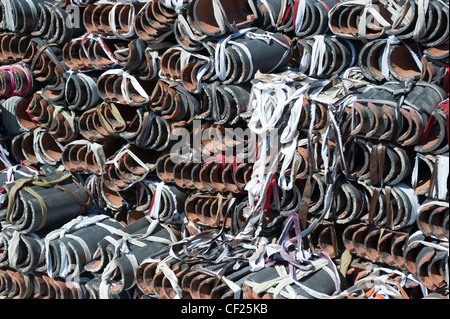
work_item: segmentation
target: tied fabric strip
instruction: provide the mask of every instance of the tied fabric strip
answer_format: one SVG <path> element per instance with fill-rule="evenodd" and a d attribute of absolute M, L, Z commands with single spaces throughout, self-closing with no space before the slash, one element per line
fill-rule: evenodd
<path fill-rule="evenodd" d="M 384 28 L 388 28 L 392 25 L 384 19 L 378 11 L 378 10 L 373 7 L 372 0 L 368 0 L 363 10 L 363 12 L 360 18 L 358 26 L 358 35 L 364 39 L 366 38 L 366 34 L 367 18 L 369 12 L 376 21 L 378 23 Z"/>
<path fill-rule="evenodd" d="M 179 12 L 184 8 L 185 4 L 184 5 L 184 0 L 160 0 L 164 5 L 165 6 L 174 10 L 177 12 Z"/>
<path fill-rule="evenodd" d="M 9 152 L 3 143 L 2 139 L 1 141 L 0 139 L 0 160 L 3 164 L 8 170 L 12 167 L 12 165 L 9 160 L 9 158 L 8 158 L 10 154 Z M 0 190 L 2 190 L 6 192 L 6 190 L 4 190 L 3 185 L 0 185 Z M 10 175 L 8 173 L 8 181 Z M 1 204 L 1 200 L 0 202 Z"/>
<path fill-rule="evenodd" d="M 287 104 L 294 102 L 290 110 L 291 115 L 286 126 L 280 136 L 280 142 L 282 143 L 281 152 L 284 156 L 281 169 L 278 183 L 280 187 L 286 190 L 292 189 L 294 181 L 294 169 L 291 170 L 290 182 L 286 183 L 285 171 L 293 162 L 295 157 L 298 140 L 298 133 L 297 126 L 300 120 L 303 108 L 304 98 L 309 87 L 309 85 L 305 85 L 298 89 L 291 89 L 288 94 Z"/>
<path fill-rule="evenodd" d="M 241 36 L 247 33 L 247 32 L 256 30 L 256 28 L 246 28 L 239 31 L 230 35 L 225 38 L 223 38 L 216 43 L 215 48 L 215 70 L 219 79 L 222 81 L 226 79 L 226 72 L 227 68 L 226 63 L 226 57 L 225 52 L 227 44 L 234 38 Z"/>
<path fill-rule="evenodd" d="M 127 143 L 121 150 L 120 150 L 114 158 L 114 159 L 105 163 L 106 164 L 114 164 L 115 167 L 119 169 L 119 165 L 118 162 L 121 157 L 126 154 L 130 155 L 138 164 L 147 171 L 148 173 L 149 169 L 145 163 L 144 163 L 132 152 L 128 149 L 127 150 L 128 145 Z"/>
<path fill-rule="evenodd" d="M 273 13 L 271 9 L 270 11 L 270 7 L 268 3 L 267 4 L 267 0 L 261 0 L 261 3 L 266 7 L 268 11 L 271 24 L 271 28 L 272 27 L 276 28 L 277 26 L 277 24 L 273 15 Z"/>
<path fill-rule="evenodd" d="M 294 79 L 288 76 L 281 78 L 267 78 L 267 82 L 258 82 L 253 85 L 247 110 L 253 113 L 247 126 L 258 136 L 258 140 L 256 161 L 250 182 L 245 187 L 249 195 L 249 207 L 244 211 L 244 215 L 249 221 L 246 227 L 237 237 L 248 237 L 252 231 L 259 232 L 258 222 L 261 218 L 263 209 L 269 208 L 272 194 L 277 198 L 274 178 L 280 159 L 278 149 L 281 144 L 281 152 L 284 156 L 282 165 L 285 169 L 293 162 L 297 144 L 297 132 L 296 128 L 303 104 L 303 98 L 308 88 L 308 85 L 290 87 L 286 83 L 294 83 Z M 283 131 L 275 134 L 277 124 L 285 112 L 287 107 L 290 107 L 291 117 Z M 292 171 L 290 181 L 286 182 L 283 168 L 277 182 L 279 186 L 288 190 L 292 187 L 294 179 Z M 261 79 L 266 78 L 262 75 Z"/>
<path fill-rule="evenodd" d="M 157 183 L 156 187 L 155 192 L 152 198 L 148 214 L 152 219 L 157 220 L 158 220 L 159 216 L 158 215 L 160 209 L 162 190 L 165 184 L 162 182 L 158 183 Z"/>
<path fill-rule="evenodd" d="M 97 215 L 93 216 L 80 216 L 72 220 L 58 229 L 51 231 L 44 239 L 45 254 L 47 267 L 47 272 L 49 276 L 53 278 L 60 274 L 54 274 L 53 269 L 53 261 L 52 256 L 49 249 L 51 241 L 59 238 L 63 238 L 67 234 L 69 234 L 75 231 L 88 226 L 96 224 L 105 219 L 108 218 L 106 215 Z M 61 250 L 63 260 L 62 265 L 60 272 L 64 273 L 66 269 L 66 263 L 67 253 Z"/>
<path fill-rule="evenodd" d="M 38 128 L 38 126 L 36 122 L 34 120 L 30 113 L 30 109 L 32 101 L 31 99 L 30 102 L 27 107 L 26 112 L 31 120 L 35 127 Z"/>
<path fill-rule="evenodd" d="M 77 77 L 79 77 L 89 87 L 89 90 L 91 94 L 91 99 L 90 103 L 80 110 L 84 110 L 94 106 L 96 105 L 100 98 L 99 94 L 98 96 L 97 83 L 93 79 L 82 72 L 78 72 L 71 70 L 68 71 L 69 76 L 66 81 L 65 87 L 65 91 L 68 92 L 70 81 L 76 81 L 72 78 Z M 69 99 L 67 94 L 66 93 L 65 99 L 66 103 L 70 105 Z"/>
<path fill-rule="evenodd" d="M 245 36 L 249 39 L 261 40 L 269 44 L 273 41 L 286 49 L 280 61 L 270 70 L 265 73 L 270 73 L 277 69 L 286 58 L 291 50 L 291 45 L 288 43 L 276 37 L 271 33 L 267 31 L 261 34 L 253 32 L 258 28 L 246 28 L 234 33 L 225 38 L 223 38 L 216 43 L 215 48 L 215 70 L 218 77 L 221 81 L 225 81 L 227 69 L 226 58 L 226 48 L 229 43 L 242 49 L 248 57 L 249 63 L 248 67 L 249 71 L 247 77 L 243 82 L 249 81 L 254 74 L 253 59 L 251 53 L 246 46 L 241 43 L 236 42 L 231 40 L 241 36 Z"/>
<path fill-rule="evenodd" d="M 135 35 L 135 31 L 133 27 L 129 28 L 128 32 L 123 33 L 119 33 L 117 29 L 116 22 L 116 12 L 117 6 L 123 5 L 128 3 L 124 2 L 121 1 L 115 4 L 114 4 L 110 12 L 109 13 L 109 23 L 115 36 L 118 38 L 127 40 L 127 39 L 131 38 Z M 135 8 L 134 6 L 131 2 L 127 4 L 130 6 L 130 10 L 128 14 L 128 17 L 130 26 L 134 26 L 135 16 Z"/>
<path fill-rule="evenodd" d="M 309 76 L 313 76 L 317 66 L 317 73 L 316 71 L 317 76 L 321 76 L 323 72 L 323 68 L 324 57 L 326 52 L 325 35 L 316 35 L 318 36 L 314 36 L 315 41 L 313 45 L 312 51 L 311 64 L 309 75 Z"/>
<path fill-rule="evenodd" d="M 429 4 L 429 0 L 417 0 L 417 20 L 414 31 L 413 35 L 413 39 L 417 40 L 422 38 L 425 36 L 426 32 L 426 23 L 425 18 L 428 10 Z"/>
<path fill-rule="evenodd" d="M 382 54 L 381 69 L 382 74 L 386 80 L 390 81 L 391 77 L 390 76 L 390 69 L 388 64 L 389 60 L 389 56 L 391 48 L 392 45 L 403 44 L 407 49 L 409 53 L 410 53 L 420 70 L 421 73 L 423 69 L 423 65 L 420 60 L 416 53 L 405 43 L 397 38 L 396 36 L 392 35 L 390 35 L 386 41 L 386 45 L 385 46 Z"/>
<path fill-rule="evenodd" d="M 306 9 L 306 0 L 296 0 L 294 6 L 294 30 L 296 34 L 300 32 L 302 26 L 303 26 Z"/>
<path fill-rule="evenodd" d="M 285 60 L 291 49 L 291 45 L 288 43 L 276 37 L 272 34 L 268 32 L 267 31 L 262 34 L 255 33 L 251 31 L 250 31 L 246 33 L 246 37 L 250 39 L 258 39 L 263 41 L 267 43 L 268 44 L 273 41 L 277 43 L 286 49 L 282 57 L 278 63 L 270 70 L 265 73 L 270 73 L 277 69 L 284 60 Z M 251 62 L 251 53 L 246 50 L 250 60 Z M 253 67 L 251 68 L 252 72 L 250 72 L 249 76 L 253 74 Z M 236 43 L 232 43 L 236 45 L 238 44 Z M 241 46 L 244 47 L 245 49 L 245 46 Z"/>
<path fill-rule="evenodd" d="M 331 297 L 328 295 L 324 294 L 305 285 L 300 279 L 323 268 L 333 278 L 335 285 L 335 291 L 332 295 L 340 293 L 340 279 L 337 268 L 327 254 L 321 252 L 317 253 L 312 253 L 302 248 L 302 234 L 298 213 L 294 212 L 289 215 L 280 236 L 277 241 L 277 244 L 267 244 L 267 242 L 262 242 L 260 248 L 254 253 L 258 256 L 266 254 L 268 258 L 266 264 L 268 266 L 274 264 L 280 276 L 280 277 L 274 280 L 258 285 L 257 293 L 271 288 L 271 292 L 277 295 L 281 292 L 283 288 L 287 288 L 287 292 L 291 291 L 292 297 L 298 298 L 296 294 L 288 285 L 294 284 L 315 298 L 321 299 Z M 288 232 L 294 225 L 295 235 L 292 239 L 286 239 Z M 278 260 L 288 262 L 289 274 L 283 266 L 277 264 Z M 314 255 L 320 258 L 313 260 L 310 258 Z M 328 265 L 329 269 L 324 267 Z M 281 274 L 278 270 L 282 270 Z"/>
<path fill-rule="evenodd" d="M 93 68 L 86 67 L 80 70 L 81 72 L 85 71 L 98 70 L 102 70 L 105 68 L 111 68 L 116 67 L 120 65 L 120 61 L 116 58 L 115 54 L 108 46 L 102 37 L 94 34 L 86 33 L 86 34 L 78 38 L 73 39 L 70 41 L 71 43 L 75 42 L 80 41 L 80 46 L 84 53 L 87 58 L 90 57 L 87 47 L 94 45 L 90 42 L 97 42 L 107 57 L 112 63 L 112 64 L 106 67 L 100 67 L 93 63 Z"/>

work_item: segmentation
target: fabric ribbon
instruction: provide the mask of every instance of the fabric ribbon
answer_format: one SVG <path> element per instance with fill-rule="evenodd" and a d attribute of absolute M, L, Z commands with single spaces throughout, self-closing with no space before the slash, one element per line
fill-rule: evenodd
<path fill-rule="evenodd" d="M 395 35 L 391 35 L 386 39 L 386 44 L 383 50 L 382 57 L 381 66 L 381 70 L 382 74 L 386 80 L 390 81 L 390 71 L 388 62 L 389 60 L 390 49 L 392 45 L 396 45 L 402 43 L 407 49 L 413 58 L 419 68 L 421 72 L 423 68 L 423 65 L 420 60 L 416 53 L 405 43 L 397 38 Z"/>
<path fill-rule="evenodd" d="M 315 41 L 312 48 L 311 59 L 311 64 L 309 74 L 309 76 L 313 76 L 317 66 L 317 73 L 316 71 L 317 76 L 321 76 L 322 75 L 324 66 L 323 67 L 324 57 L 326 52 L 325 35 L 317 35 L 315 36 L 314 37 Z"/>
<path fill-rule="evenodd" d="M 312 255 L 309 251 L 303 249 L 302 244 L 302 232 L 300 228 L 300 221 L 297 213 L 293 212 L 289 216 L 286 221 L 280 236 L 277 241 L 278 244 L 264 245 L 264 249 L 269 258 L 266 266 L 275 263 L 279 260 L 283 260 L 289 262 L 290 275 L 284 268 L 280 274 L 280 265 L 274 265 L 281 276 L 273 281 L 264 283 L 260 286 L 261 292 L 277 284 L 273 293 L 278 295 L 284 287 L 291 291 L 290 294 L 294 294 L 296 299 L 297 297 L 292 288 L 287 288 L 289 285 L 294 284 L 302 289 L 315 298 L 329 298 L 329 296 L 306 286 L 300 281 L 300 279 L 317 271 L 323 268 L 327 270 L 334 279 L 336 289 L 333 295 L 340 292 L 340 278 L 336 267 L 327 254 L 320 252 L 315 254 L 320 258 L 313 260 L 311 259 Z M 294 226 L 295 236 L 287 241 L 286 237 L 292 226 Z M 331 270 L 324 267 L 329 265 Z"/>
<path fill-rule="evenodd" d="M 298 131 L 297 127 L 302 113 L 303 107 L 304 97 L 309 89 L 309 85 L 305 85 L 299 88 L 291 89 L 288 93 L 288 97 L 285 104 L 293 103 L 290 109 L 290 115 L 286 126 L 283 130 L 280 136 L 280 143 L 282 143 L 280 153 L 284 155 L 278 181 L 278 185 L 283 189 L 288 190 L 292 189 L 295 180 L 294 175 L 296 173 L 294 167 L 292 167 L 289 182 L 286 181 L 285 172 L 288 167 L 293 163 L 296 153 L 298 138 Z"/>
<path fill-rule="evenodd" d="M 413 34 L 413 38 L 414 40 L 418 40 L 422 38 L 426 35 L 426 22 L 425 20 L 426 16 L 429 6 L 429 0 L 417 0 L 416 2 L 417 18 L 416 23 Z"/>
<path fill-rule="evenodd" d="M 178 13 L 185 7 L 185 1 L 183 0 L 161 0 L 165 7 L 170 8 L 174 10 Z"/>
<path fill-rule="evenodd" d="M 96 81 L 95 81 L 89 76 L 88 76 L 83 72 L 76 72 L 72 70 L 68 70 L 69 76 L 66 81 L 65 88 L 65 92 L 67 92 L 68 91 L 69 83 L 72 77 L 72 76 L 76 76 L 80 78 L 86 85 L 89 89 L 91 96 L 90 103 L 85 106 L 86 107 L 79 109 L 82 111 L 90 108 L 96 105 L 97 105 L 98 102 L 100 98 L 98 94 L 97 85 Z M 65 99 L 66 103 L 70 105 L 70 103 L 68 99 L 68 95 L 66 93 Z"/>
<path fill-rule="evenodd" d="M 137 156 L 131 151 L 127 148 L 130 144 L 126 144 L 119 150 L 113 158 L 105 162 L 104 164 L 113 164 L 118 170 L 119 168 L 118 160 L 126 154 L 127 154 L 132 157 L 135 162 L 139 165 L 146 171 L 141 178 L 135 180 L 125 188 L 124 189 L 124 190 L 130 188 L 131 186 L 144 179 L 147 174 L 150 170 L 146 164 Z"/>
<path fill-rule="evenodd" d="M 285 59 L 290 52 L 291 48 L 291 46 L 289 43 L 278 38 L 271 33 L 266 31 L 262 34 L 253 32 L 254 31 L 249 31 L 246 33 L 246 37 L 250 39 L 258 39 L 263 41 L 267 43 L 268 44 L 273 41 L 277 43 L 281 46 L 285 48 L 285 51 L 283 55 L 277 64 L 270 70 L 265 73 L 271 73 L 276 70 Z M 252 61 L 251 55 L 249 51 L 245 50 L 247 53 L 250 61 Z M 249 72 L 249 77 L 253 75 L 253 72 Z M 237 43 L 233 42 L 234 45 L 239 45 L 241 44 Z M 241 46 L 246 49 L 246 47 L 242 45 Z M 253 69 L 252 65 L 251 67 L 251 71 Z"/>
<path fill-rule="evenodd" d="M 279 207 L 279 198 L 278 198 L 275 184 L 276 182 L 276 173 L 274 173 L 272 178 L 270 181 L 269 186 L 267 190 L 265 203 L 264 205 L 264 209 L 268 210 L 271 206 L 272 194 L 274 199 L 276 201 L 277 201 Z"/>
<path fill-rule="evenodd" d="M 122 76 L 121 87 L 121 92 L 125 99 L 127 103 L 134 106 L 138 106 L 143 105 L 149 102 L 150 101 L 150 97 L 149 96 L 142 86 L 134 76 L 125 71 L 121 76 Z M 132 99 L 129 93 L 128 85 L 127 80 L 129 80 L 134 89 L 138 92 L 139 96 L 144 98 L 144 101 L 140 102 L 137 102 Z"/>
<path fill-rule="evenodd" d="M 434 185 L 431 185 L 432 189 L 431 193 L 431 197 L 436 198 L 440 200 L 445 200 L 448 194 L 447 182 L 449 174 L 449 156 L 437 155 L 436 158 L 435 170 L 437 170 L 436 175 L 436 180 Z"/>
<path fill-rule="evenodd" d="M 367 18 L 368 14 L 371 14 L 373 18 L 374 18 L 376 22 L 383 26 L 383 28 L 388 28 L 392 25 L 389 22 L 384 19 L 378 11 L 378 8 L 375 8 L 372 3 L 372 0 L 366 0 L 366 4 L 361 15 L 360 14 L 360 19 L 358 25 L 358 37 L 365 39 L 366 37 Z"/>
<path fill-rule="evenodd" d="M 135 34 L 134 28 L 135 14 L 135 8 L 132 2 L 129 3 L 121 1 L 114 4 L 109 13 L 108 20 L 109 18 L 109 24 L 115 36 L 118 38 L 126 40 L 134 36 Z M 117 6 L 121 6 L 119 5 L 129 5 L 130 9 L 128 15 L 129 25 L 131 26 L 127 32 L 123 33 L 118 32 L 116 24 L 116 12 Z"/>
<path fill-rule="evenodd" d="M 215 48 L 215 54 L 214 58 L 215 60 L 214 65 L 216 73 L 218 77 L 221 81 L 225 80 L 226 76 L 227 67 L 226 62 L 226 56 L 225 52 L 227 44 L 234 38 L 239 37 L 250 31 L 255 31 L 257 28 L 246 28 L 238 31 L 226 37 L 221 39 L 216 43 Z"/>
<path fill-rule="evenodd" d="M 161 200 L 162 190 L 164 186 L 164 182 L 160 182 L 156 184 L 156 188 L 151 200 L 150 207 L 148 213 L 149 217 L 155 220 L 159 220 L 159 213 L 161 202 Z"/>
<path fill-rule="evenodd" d="M 2 140 L 0 138 L 0 160 L 6 168 L 10 168 L 13 166 L 9 160 L 9 158 L 8 158 L 10 154 L 8 150 L 5 146 Z"/>
<path fill-rule="evenodd" d="M 86 34 L 78 38 L 73 39 L 69 42 L 73 42 L 80 41 L 80 45 L 86 57 L 90 57 L 87 48 L 89 46 L 93 44 L 88 42 L 90 42 L 90 41 L 98 43 L 107 57 L 112 63 L 113 64 L 108 67 L 117 67 L 120 63 L 120 61 L 116 58 L 114 53 L 108 46 L 102 37 L 98 35 L 87 33 Z M 94 69 L 102 69 L 97 66 L 93 65 Z M 86 68 L 81 71 L 87 71 L 90 69 Z"/>
<path fill-rule="evenodd" d="M 294 18 L 293 25 L 295 33 L 297 34 L 300 32 L 304 22 L 304 19 L 306 11 L 306 0 L 295 0 L 294 9 Z"/>
<path fill-rule="evenodd" d="M 271 9 L 271 7 L 268 3 L 267 0 L 260 0 L 263 5 L 264 5 L 267 10 L 268 11 L 271 24 L 271 28 L 272 27 L 276 29 L 277 27 L 277 21 L 276 23 L 274 15 Z"/>
<path fill-rule="evenodd" d="M 32 101 L 31 99 L 30 102 L 27 107 L 26 112 L 31 120 L 35 127 L 38 128 L 38 126 L 36 122 L 34 120 L 31 114 L 30 113 L 30 109 Z"/>
<path fill-rule="evenodd" d="M 172 269 L 167 265 L 167 259 L 171 259 L 171 256 L 168 256 L 168 257 L 158 262 L 157 267 L 155 271 L 157 272 L 162 271 L 164 275 L 169 281 L 176 294 L 175 298 L 173 299 L 181 299 L 182 297 L 182 290 L 180 286 L 179 285 L 178 279 L 176 275 Z"/>
<path fill-rule="evenodd" d="M 87 145 L 87 149 L 88 151 L 92 151 L 94 154 L 95 159 L 99 168 L 100 168 L 100 172 L 103 172 L 103 165 L 105 164 L 106 160 L 106 156 L 103 149 L 102 145 L 95 142 L 93 142 L 86 140 L 76 140 L 66 145 L 66 147 L 70 147 L 72 145 Z"/>
<path fill-rule="evenodd" d="M 16 230 L 15 230 L 11 238 L 8 243 L 8 260 L 9 266 L 13 268 L 13 269 L 17 269 L 19 258 L 20 249 L 19 247 L 20 243 L 22 240 L 22 236 L 25 235 L 20 232 Z M 39 237 L 38 237 L 34 233 L 28 235 L 31 235 L 37 239 L 41 246 L 41 252 L 39 260 L 41 260 L 43 256 L 44 248 L 42 243 L 41 242 Z"/>
<path fill-rule="evenodd" d="M 61 254 L 62 262 L 60 272 L 59 274 L 53 274 L 53 265 L 52 256 L 50 252 L 49 246 L 51 241 L 59 238 L 63 238 L 67 234 L 72 233 L 77 230 L 96 224 L 105 219 L 109 217 L 105 215 L 91 215 L 89 216 L 80 216 L 71 220 L 71 221 L 65 224 L 60 228 L 52 231 L 46 235 L 44 239 L 45 255 L 48 276 L 53 278 L 62 274 L 66 272 L 68 264 L 67 263 L 67 252 L 63 248 L 61 245 Z"/>

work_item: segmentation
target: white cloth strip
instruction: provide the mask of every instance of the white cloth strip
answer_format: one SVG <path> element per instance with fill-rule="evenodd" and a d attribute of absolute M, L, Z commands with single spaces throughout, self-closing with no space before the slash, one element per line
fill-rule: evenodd
<path fill-rule="evenodd" d="M 295 33 L 297 34 L 300 32 L 304 22 L 304 19 L 306 11 L 306 0 L 296 0 L 297 3 L 298 1 L 297 11 L 294 12 L 294 18 L 295 16 L 294 25 L 295 26 L 294 29 Z"/>
<path fill-rule="evenodd" d="M 227 67 L 226 62 L 225 50 L 228 43 L 231 39 L 238 37 L 244 34 L 249 31 L 253 31 L 257 28 L 246 28 L 239 31 L 219 40 L 216 44 L 215 49 L 215 67 L 216 73 L 218 77 L 221 81 L 225 80 Z"/>
<path fill-rule="evenodd" d="M 128 3 L 124 1 L 125 2 L 118 2 L 114 4 L 109 13 L 108 20 L 109 20 L 109 24 L 115 36 L 118 38 L 126 40 L 134 36 L 135 32 L 134 28 L 135 14 L 135 8 L 132 2 L 128 2 Z M 122 6 L 123 5 L 128 5 L 130 6 L 130 10 L 128 16 L 128 21 L 130 26 L 131 26 L 128 32 L 122 33 L 118 32 L 116 24 L 116 10 L 118 6 Z"/>
<path fill-rule="evenodd" d="M 436 167 L 437 171 L 436 174 L 437 178 L 436 185 L 433 190 L 433 194 L 437 199 L 441 200 L 445 200 L 448 194 L 448 186 L 447 182 L 449 173 L 449 157 L 447 156 L 441 155 L 437 155 L 436 158 L 437 163 Z"/>
<path fill-rule="evenodd" d="M 315 75 L 314 74 L 314 72 L 317 76 L 321 76 L 323 72 L 324 66 L 323 67 L 324 57 L 326 52 L 325 35 L 317 35 L 315 36 L 314 37 L 315 41 L 312 48 L 311 59 L 311 65 L 309 71 L 309 76 Z M 317 66 L 317 70 L 316 72 L 316 68 Z"/>

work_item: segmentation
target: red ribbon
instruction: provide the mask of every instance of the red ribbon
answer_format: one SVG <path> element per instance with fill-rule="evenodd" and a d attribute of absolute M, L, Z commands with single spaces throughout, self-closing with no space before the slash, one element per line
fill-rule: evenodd
<path fill-rule="evenodd" d="M 137 200 L 137 204 L 135 205 L 139 206 L 140 205 L 141 195 L 141 185 L 138 183 L 136 186 L 136 192 Z"/>
<path fill-rule="evenodd" d="M 299 1 L 297 1 L 299 0 L 295 1 L 294 6 L 294 11 L 293 24 L 293 28 L 295 31 L 296 27 L 296 18 L 298 9 L 298 5 Z"/>
<path fill-rule="evenodd" d="M 284 15 L 282 20 L 282 24 L 284 24 L 288 22 L 290 14 L 291 8 L 292 8 L 290 4 L 288 4 L 285 10 Z"/>
<path fill-rule="evenodd" d="M 226 166 L 227 163 L 232 163 L 233 165 L 232 170 L 233 168 L 233 173 L 236 169 L 238 164 L 238 158 L 235 156 L 234 155 L 226 156 L 222 154 L 217 154 L 216 156 L 210 157 L 205 160 L 204 163 L 207 164 L 214 162 L 217 163 L 221 163 L 222 165 L 222 170 L 224 170 Z"/>
<path fill-rule="evenodd" d="M 31 120 L 35 126 L 37 129 L 38 127 L 38 126 L 34 120 L 30 113 L 30 108 L 32 100 L 30 100 L 30 104 L 29 102 L 26 112 L 29 116 Z"/>
<path fill-rule="evenodd" d="M 0 66 L 0 69 L 3 69 L 8 71 L 11 85 L 11 89 L 12 93 L 4 95 L 2 96 L 6 98 L 14 96 L 21 96 L 25 95 L 28 91 L 30 87 L 30 81 L 31 83 L 30 77 L 26 71 L 23 66 L 26 64 L 20 62 L 7 66 Z M 14 77 L 13 68 L 14 66 L 18 67 L 22 67 L 22 70 L 24 70 L 28 82 L 25 91 L 22 93 L 15 93 L 16 90 L 14 82 Z"/>
<path fill-rule="evenodd" d="M 441 101 L 435 108 L 443 110 L 446 115 L 446 126 L 448 143 L 450 144 L 449 127 L 449 99 L 448 99 Z M 424 131 L 421 137 L 418 142 L 419 143 L 423 142 L 426 139 L 436 123 L 436 118 L 432 115 L 431 115 L 428 121 Z"/>
<path fill-rule="evenodd" d="M 256 148 L 255 152 L 254 161 L 255 163 L 258 159 L 259 153 L 260 140 L 260 137 L 258 136 L 256 144 Z"/>
<path fill-rule="evenodd" d="M 302 188 L 303 191 L 305 189 L 305 185 L 299 178 L 298 181 L 300 184 Z"/>
<path fill-rule="evenodd" d="M 155 195 L 154 197 L 155 194 L 153 194 L 150 205 L 147 215 L 151 215 L 150 214 L 154 204 L 155 199 Z"/>
<path fill-rule="evenodd" d="M 330 7 L 324 2 L 320 0 L 317 0 L 320 2 L 326 7 L 328 12 L 330 11 Z"/>
<path fill-rule="evenodd" d="M 449 95 L 450 78 L 450 73 L 449 65 L 447 62 L 446 67 L 446 73 L 444 77 L 444 81 L 443 82 L 444 88 L 448 95 Z"/>
<path fill-rule="evenodd" d="M 275 191 L 276 173 L 274 173 L 269 185 L 267 192 L 266 201 L 265 199 L 264 209 L 270 209 L 270 205 L 272 200 L 272 193 L 275 200 Z"/>

